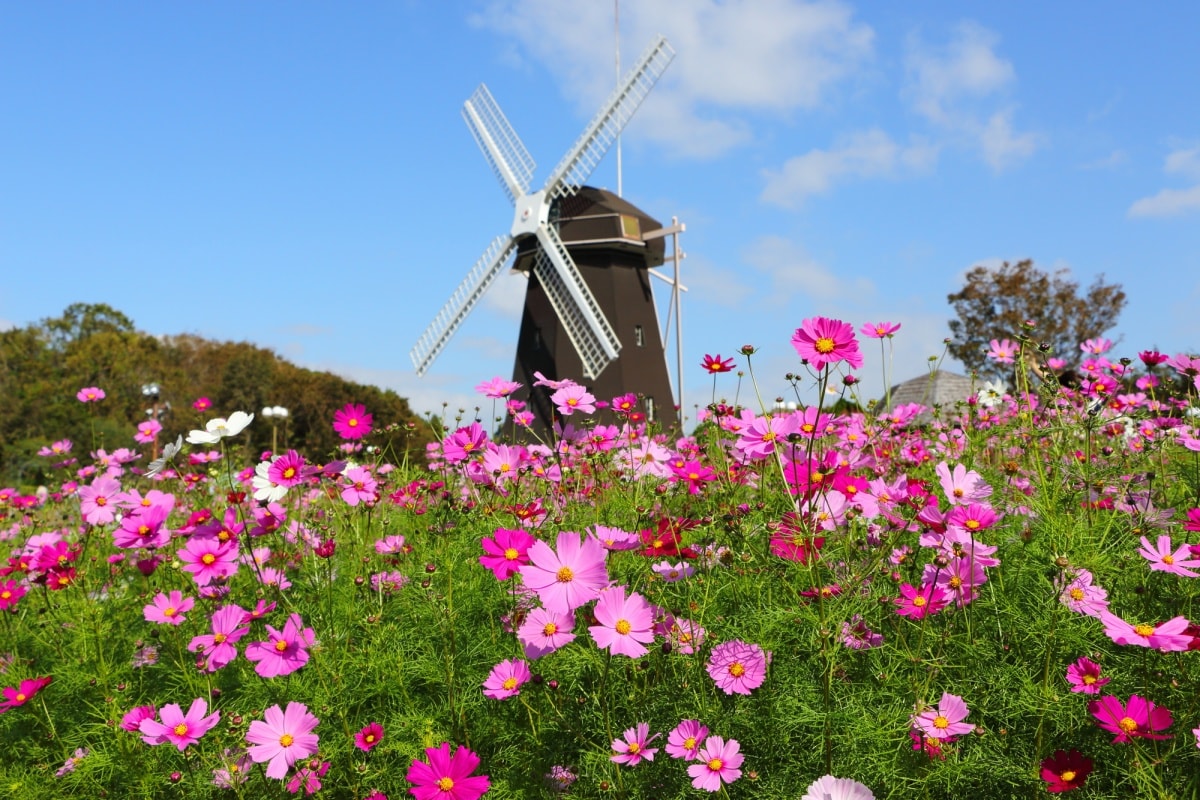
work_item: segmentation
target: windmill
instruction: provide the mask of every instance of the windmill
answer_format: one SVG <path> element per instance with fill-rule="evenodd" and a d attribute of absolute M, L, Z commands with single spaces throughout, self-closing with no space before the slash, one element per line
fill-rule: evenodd
<path fill-rule="evenodd" d="M 515 268 L 530 275 L 514 372 L 543 427 L 551 421 L 548 394 L 528 393 L 534 370 L 553 378 L 580 378 L 602 400 L 628 391 L 646 396 L 664 427 L 676 421 L 648 273 L 649 268 L 663 263 L 661 239 L 642 236 L 660 225 L 644 213 L 612 194 L 583 185 L 674 57 L 674 49 L 660 35 L 626 75 L 538 190 L 530 191 L 535 163 L 483 83 L 462 106 L 464 119 L 515 210 L 510 230 L 494 239 L 410 352 L 417 374 L 423 375 L 516 252 Z"/>

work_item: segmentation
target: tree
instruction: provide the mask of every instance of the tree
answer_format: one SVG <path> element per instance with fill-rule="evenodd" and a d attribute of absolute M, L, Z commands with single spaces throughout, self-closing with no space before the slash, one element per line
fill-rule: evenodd
<path fill-rule="evenodd" d="M 949 322 L 953 337 L 948 346 L 949 354 L 980 375 L 995 377 L 1002 374 L 1003 367 L 985 357 L 992 339 L 1016 339 L 1024 332 L 1049 355 L 1063 359 L 1069 368 L 1076 366 L 1082 354 L 1079 345 L 1087 339 L 1098 337 L 1114 326 L 1126 303 L 1126 296 L 1119 284 L 1106 284 L 1100 274 L 1082 296 L 1078 282 L 1071 279 L 1069 270 L 1062 268 L 1049 275 L 1027 259 L 1014 264 L 1005 261 L 999 268 L 976 266 L 966 273 L 965 287 L 947 297 L 958 318 Z M 1034 324 L 1032 330 L 1025 325 L 1027 321 Z"/>

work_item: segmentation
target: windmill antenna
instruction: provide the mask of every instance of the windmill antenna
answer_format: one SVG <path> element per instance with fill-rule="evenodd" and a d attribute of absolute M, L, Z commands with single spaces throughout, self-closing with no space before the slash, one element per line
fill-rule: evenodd
<path fill-rule="evenodd" d="M 615 45 L 615 78 L 618 86 L 621 80 L 620 51 L 619 6 L 619 0 L 614 0 L 614 23 Z M 619 132 L 616 139 L 616 173 L 617 177 L 616 192 L 618 197 L 623 197 L 622 184 L 622 162 L 621 139 Z"/>

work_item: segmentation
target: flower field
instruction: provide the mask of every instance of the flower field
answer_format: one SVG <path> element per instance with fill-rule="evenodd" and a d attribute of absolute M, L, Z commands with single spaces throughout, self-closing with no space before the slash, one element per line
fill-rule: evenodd
<path fill-rule="evenodd" d="M 450 421 L 420 464 L 376 447 L 370 408 L 350 403 L 328 421 L 344 443 L 336 453 L 248 452 L 243 441 L 255 415 L 197 400 L 190 419 L 138 424 L 136 442 L 47 441 L 42 454 L 59 479 L 57 486 L 0 488 L 0 742 L 0 797 L 116 797 L 539 798 L 1026 798 L 1066 792 L 1085 798 L 1200 798 L 1200 409 L 1200 358 L 1146 352 L 1120 359 L 1103 339 L 1086 341 L 1074 376 L 1023 337 L 992 343 L 991 358 L 1008 375 L 952 407 L 854 405 L 861 336 L 887 343 L 900 326 L 811 318 L 795 331 L 796 390 L 823 400 L 796 408 L 760 401 L 751 347 L 699 365 L 714 377 L 714 398 L 695 432 L 662 432 L 646 421 L 635 397 L 597 398 L 571 379 L 537 381 L 561 414 L 555 431 L 536 436 L 509 380 L 491 379 L 478 387 L 496 422 Z M 102 409 L 106 387 L 87 386 L 76 401 Z"/>

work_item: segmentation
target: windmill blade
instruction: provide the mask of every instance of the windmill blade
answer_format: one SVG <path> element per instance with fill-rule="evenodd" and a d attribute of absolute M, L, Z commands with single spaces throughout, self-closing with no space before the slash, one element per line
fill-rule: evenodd
<path fill-rule="evenodd" d="M 674 57 L 675 51 L 661 34 L 610 96 L 576 142 L 551 173 L 544 188 L 549 200 L 575 193 L 584 183 Z"/>
<path fill-rule="evenodd" d="M 536 164 L 493 98 L 485 84 L 481 84 L 463 105 L 462 115 L 478 145 L 509 198 L 514 204 L 518 198 L 528 193 Z"/>
<path fill-rule="evenodd" d="M 534 266 L 534 273 L 544 289 L 554 309 L 581 359 L 584 378 L 595 379 L 609 363 L 617 358 L 621 345 L 619 340 L 578 270 L 565 246 L 552 226 L 542 225 L 536 233 L 540 244 Z"/>
<path fill-rule="evenodd" d="M 517 240 L 509 234 L 496 237 L 412 349 L 410 355 L 418 376 L 423 375 L 503 268 L 508 258 L 517 247 Z"/>

